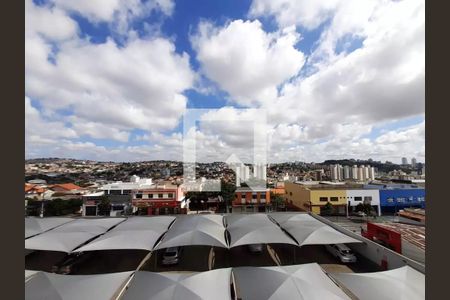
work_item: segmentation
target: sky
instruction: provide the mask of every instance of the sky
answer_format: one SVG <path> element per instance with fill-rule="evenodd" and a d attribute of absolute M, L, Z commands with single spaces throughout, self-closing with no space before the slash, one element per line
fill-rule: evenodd
<path fill-rule="evenodd" d="M 303 161 L 310 162 L 349 158 L 400 162 L 402 156 L 425 163 L 425 0 L 228 0 L 224 1 L 200 0 L 26 0 L 25 65 L 25 158 L 60 157 L 106 161 L 181 160 L 188 141 L 195 140 L 196 161 L 224 161 L 233 154 L 247 162 L 252 159 L 256 139 L 255 132 L 263 133 L 267 162 Z M 199 109 L 203 112 L 194 128 L 184 128 L 187 113 Z"/>

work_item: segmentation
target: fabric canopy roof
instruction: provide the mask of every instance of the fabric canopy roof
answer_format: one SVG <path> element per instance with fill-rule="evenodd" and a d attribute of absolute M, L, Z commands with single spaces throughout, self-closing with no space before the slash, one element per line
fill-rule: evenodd
<path fill-rule="evenodd" d="M 231 268 L 224 268 L 204 272 L 186 273 L 171 273 L 167 272 L 157 273 L 141 271 L 136 273 L 127 290 L 124 294 L 122 300 L 140 300 L 159 299 L 200 300 L 207 299 L 222 300 L 227 300 L 231 299 L 230 287 L 231 273 Z"/>
<path fill-rule="evenodd" d="M 159 249 L 178 246 L 201 245 L 212 246 L 228 248 L 225 238 L 225 228 L 223 224 L 223 216 L 219 215 L 189 215 L 185 216 L 179 216 L 173 224 L 162 240 L 154 249 Z"/>
<path fill-rule="evenodd" d="M 101 219 L 79 219 L 62 225 L 56 228 L 25 240 L 25 248 L 27 249 L 52 251 L 71 252 L 72 250 L 98 235 L 102 234 L 110 228 L 125 220 L 124 218 L 103 218 Z"/>
<path fill-rule="evenodd" d="M 131 274 L 133 272 L 125 272 L 96 275 L 62 275 L 50 273 L 39 272 L 25 283 L 25 300 L 79 300 L 84 299 L 107 300 L 112 299 Z"/>
<path fill-rule="evenodd" d="M 296 239 L 300 246 L 307 245 L 332 244 L 362 242 L 344 234 L 325 224 L 305 213 L 296 214 L 274 213 L 269 215 L 272 218 L 285 230 Z"/>
<path fill-rule="evenodd" d="M 287 235 L 273 222 L 264 214 L 234 214 L 225 216 L 228 224 L 227 229 L 231 235 L 230 247 L 234 247 L 242 245 L 264 243 L 264 244 L 273 243 L 281 243 L 297 245 L 296 242 Z"/>
<path fill-rule="evenodd" d="M 42 218 L 30 217 L 26 217 L 25 220 L 25 238 L 27 238 L 41 233 L 61 225 L 74 220 L 71 218 L 58 217 Z"/>
<path fill-rule="evenodd" d="M 237 286 L 238 294 L 242 299 L 251 300 L 258 300 L 262 299 L 273 300 L 278 299 L 282 300 L 287 299 L 306 299 L 310 300 L 337 299 L 350 299 L 322 270 L 319 265 L 315 263 L 308 264 L 276 267 L 243 267 L 233 268 Z"/>
<path fill-rule="evenodd" d="M 75 250 L 77 252 L 99 250 L 126 249 L 152 250 L 156 242 L 167 230 L 172 221 L 175 220 L 175 217 L 167 216 L 157 216 L 153 217 L 131 217 L 103 235 L 102 235 L 89 243 Z"/>
<path fill-rule="evenodd" d="M 330 275 L 342 284 L 356 296 L 361 299 L 374 300 L 382 299 L 403 300 L 414 300 L 425 299 L 425 275 L 408 266 L 405 266 L 400 268 L 388 271 L 368 273 L 331 273 Z"/>

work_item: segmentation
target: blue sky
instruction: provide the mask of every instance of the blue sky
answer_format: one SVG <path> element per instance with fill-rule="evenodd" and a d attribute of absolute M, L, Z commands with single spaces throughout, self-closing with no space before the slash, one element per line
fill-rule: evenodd
<path fill-rule="evenodd" d="M 157 159 L 180 159 L 182 155 L 183 111 L 187 109 L 214 109 L 213 114 L 223 116 L 225 110 L 230 121 L 228 126 L 209 128 L 201 134 L 197 147 L 205 150 L 205 156 L 217 153 L 217 159 L 223 160 L 231 141 L 245 140 L 245 127 L 241 131 L 234 115 L 244 114 L 244 109 L 257 108 L 267 112 L 268 161 L 304 160 L 317 161 L 339 157 L 399 161 L 403 155 L 425 161 L 424 130 L 424 1 L 406 0 L 398 2 L 372 1 L 319 1 L 313 6 L 306 1 L 276 0 L 215 1 L 135 0 L 112 1 L 105 6 L 96 1 L 26 0 L 26 157 L 62 156 L 87 159 L 130 161 Z M 248 151 L 252 145 L 242 142 L 242 151 Z M 416 24 L 405 33 L 402 28 L 410 23 Z M 418 8 L 423 14 L 415 14 Z"/>

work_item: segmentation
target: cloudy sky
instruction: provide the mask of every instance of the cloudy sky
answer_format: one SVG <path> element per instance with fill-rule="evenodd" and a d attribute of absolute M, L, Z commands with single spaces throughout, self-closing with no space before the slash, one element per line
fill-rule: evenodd
<path fill-rule="evenodd" d="M 198 161 L 224 160 L 232 153 L 248 152 L 254 144 L 253 131 L 265 132 L 267 139 L 267 160 L 271 162 L 294 161 L 320 162 L 326 159 L 352 158 L 386 160 L 399 163 L 402 156 L 425 162 L 425 21 L 425 0 L 233 0 L 223 1 L 201 0 L 26 0 L 26 80 L 25 84 L 26 158 L 45 157 L 64 157 L 110 161 L 130 161 L 183 158 L 183 134 L 187 132 L 195 137 Z M 196 130 L 183 130 L 183 115 L 190 109 L 214 109 L 202 116 Z M 265 128 L 254 127 L 247 120 L 266 118 Z"/>

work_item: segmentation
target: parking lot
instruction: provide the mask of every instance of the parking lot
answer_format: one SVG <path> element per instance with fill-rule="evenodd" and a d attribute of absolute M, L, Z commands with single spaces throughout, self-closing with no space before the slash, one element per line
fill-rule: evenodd
<path fill-rule="evenodd" d="M 37 250 L 25 256 L 25 270 L 36 270 L 48 272 L 52 272 L 52 266 L 64 259 L 68 255 L 64 252 L 52 251 L 43 251 Z"/>
<path fill-rule="evenodd" d="M 162 263 L 165 250 L 166 249 L 162 249 L 153 251 L 150 257 L 146 263 L 142 266 L 141 270 L 156 272 L 175 271 L 205 271 L 210 270 L 213 262 L 213 252 L 220 251 L 220 248 L 216 248 L 215 251 L 211 249 L 214 247 L 206 246 L 184 246 L 186 247 L 181 247 L 181 251 L 179 261 L 177 264 L 171 265 L 165 265 Z"/>
<path fill-rule="evenodd" d="M 357 263 L 344 264 L 326 250 L 323 245 L 309 245 L 301 247 L 285 244 L 264 244 L 260 253 L 252 253 L 247 246 L 240 246 L 228 249 L 218 247 L 202 246 L 191 246 L 181 247 L 182 249 L 178 263 L 173 265 L 162 265 L 165 249 L 154 251 L 143 264 L 140 269 L 154 272 L 177 271 L 204 271 L 221 268 L 245 266 L 271 266 L 301 264 L 317 262 L 327 271 L 334 272 L 372 272 L 381 270 L 378 265 L 357 254 Z M 136 270 L 149 253 L 149 251 L 139 250 L 108 250 L 106 251 L 89 251 L 82 254 L 72 269 L 70 274 L 95 274 L 119 272 Z M 27 270 L 39 270 L 51 272 L 52 266 L 66 258 L 67 254 L 62 252 L 46 251 L 35 251 L 25 257 L 25 265 Z"/>
<path fill-rule="evenodd" d="M 83 259 L 82 263 L 78 264 L 71 274 L 76 275 L 98 274 L 131 271 L 135 270 L 149 252 L 145 250 L 103 250 L 99 251 L 89 251 L 82 254 L 88 256 L 86 259 Z"/>

